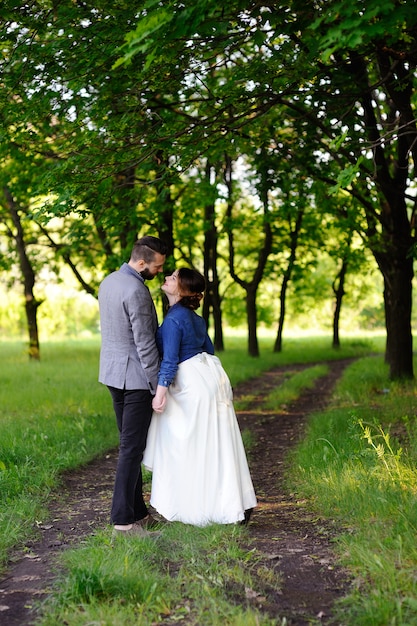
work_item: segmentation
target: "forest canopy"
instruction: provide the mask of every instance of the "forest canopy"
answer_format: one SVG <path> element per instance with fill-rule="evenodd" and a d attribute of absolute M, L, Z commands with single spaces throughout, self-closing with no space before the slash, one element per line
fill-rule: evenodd
<path fill-rule="evenodd" d="M 391 378 L 413 378 L 411 315 L 415 245 L 415 193 L 414 170 L 417 153 L 416 105 L 417 5 L 412 0 L 300 1 L 281 3 L 230 1 L 225 7 L 213 0 L 156 2 L 44 0 L 23 3 L 6 0 L 2 5 L 1 114 L 0 261 L 4 280 L 17 279 L 23 292 L 32 358 L 39 358 L 37 282 L 45 268 L 59 276 L 65 265 L 85 292 L 95 297 L 100 279 L 128 257 L 133 241 L 141 234 L 152 233 L 164 239 L 170 249 L 167 272 L 177 264 L 190 264 L 204 272 L 208 285 L 203 312 L 212 329 L 217 350 L 223 349 L 223 314 L 232 320 L 234 307 L 244 304 L 250 356 L 259 355 L 257 332 L 261 322 L 277 328 L 275 350 L 282 350 L 285 314 L 322 306 L 323 293 L 333 303 L 328 315 L 335 347 L 339 344 L 339 322 L 345 295 L 353 291 L 358 301 L 374 267 L 383 307 Z"/>

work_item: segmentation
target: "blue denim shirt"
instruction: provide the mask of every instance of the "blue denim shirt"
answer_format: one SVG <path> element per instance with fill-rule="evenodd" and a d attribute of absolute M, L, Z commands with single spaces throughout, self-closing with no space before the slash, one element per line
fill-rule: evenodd
<path fill-rule="evenodd" d="M 178 303 L 170 308 L 162 324 L 157 331 L 156 339 L 162 358 L 158 379 L 158 384 L 167 387 L 172 383 L 178 368 L 178 364 L 194 356 L 199 353 L 206 352 L 214 355 L 214 348 L 211 340 L 207 333 L 206 326 L 204 319 L 193 311 Z"/>

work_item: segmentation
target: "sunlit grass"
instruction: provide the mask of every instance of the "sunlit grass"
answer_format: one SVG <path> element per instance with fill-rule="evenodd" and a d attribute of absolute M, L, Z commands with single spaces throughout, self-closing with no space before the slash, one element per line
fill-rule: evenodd
<path fill-rule="evenodd" d="M 270 337 L 260 337 L 259 342 L 260 357 L 247 357 L 247 346 L 245 336 L 234 336 L 225 339 L 226 350 L 218 354 L 226 370 L 233 385 L 256 376 L 269 369 L 294 363 L 314 363 L 368 355 L 372 352 L 382 352 L 384 348 L 384 340 L 382 336 L 375 336 L 369 339 L 365 337 L 350 337 L 341 342 L 341 348 L 336 350 L 332 348 L 330 338 L 325 336 L 293 337 L 286 340 L 282 352 L 273 352 L 274 339 Z"/>
<path fill-rule="evenodd" d="M 44 516 L 50 490 L 56 488 L 61 471 L 76 467 L 118 444 L 110 397 L 107 390 L 97 382 L 98 362 L 98 342 L 91 344 L 87 342 L 55 343 L 44 345 L 41 362 L 29 362 L 24 347 L 19 343 L 3 343 L 0 367 L 0 565 L 6 561 L 9 549 L 34 532 L 34 522 Z"/>
<path fill-rule="evenodd" d="M 279 588 L 280 580 L 269 572 L 256 576 L 256 589 L 250 573 L 257 567 L 256 553 L 241 553 L 239 539 L 244 530 L 239 527 L 196 529 L 174 524 L 165 531 L 161 542 L 145 546 L 146 541 L 126 542 L 111 546 L 109 532 L 104 531 L 87 541 L 83 548 L 65 554 L 68 574 L 45 617 L 44 625 L 62 623 L 72 626 L 85 623 L 116 624 L 150 624 L 167 618 L 173 622 L 188 619 L 195 624 L 261 625 L 280 624 L 277 620 L 272 622 L 246 606 L 244 589 L 261 594 Z M 41 363 L 29 363 L 23 345 L 8 343 L 4 345 L 0 367 L 0 553 L 3 564 L 11 548 L 19 544 L 33 532 L 34 522 L 44 514 L 49 492 L 57 486 L 61 471 L 83 463 L 117 444 L 117 435 L 108 391 L 97 382 L 99 341 L 52 342 L 43 346 Z M 308 338 L 288 340 L 284 352 L 275 355 L 272 351 L 273 339 L 260 340 L 261 356 L 257 358 L 248 357 L 245 343 L 240 337 L 227 340 L 227 350 L 219 355 L 234 385 L 273 367 L 293 363 L 313 364 L 303 375 L 292 376 L 285 381 L 282 393 L 291 393 L 291 400 L 325 371 L 316 365 L 318 361 L 366 355 L 376 350 L 374 341 L 350 339 L 340 351 L 331 350 L 328 338 Z M 386 389 L 386 374 L 383 369 L 362 383 L 363 403 L 353 399 L 352 385 L 359 389 L 357 376 L 339 388 L 336 399 L 344 416 L 338 429 L 346 435 L 346 428 L 342 424 L 354 404 L 364 407 L 363 420 L 369 420 L 368 390 L 370 383 L 378 390 Z M 320 452 L 341 457 L 339 444 L 325 427 L 315 439 L 328 438 L 328 445 L 319 444 Z M 312 506 L 322 495 L 319 479 L 316 490 L 310 478 L 311 464 L 307 461 L 308 468 L 300 469 L 299 477 L 305 474 Z M 329 472 L 336 492 L 341 459 Z M 285 402 L 284 396 L 274 392 L 269 399 L 271 408 Z M 384 403 L 397 392 L 392 388 L 377 395 L 378 401 Z M 353 473 L 347 482 L 354 491 L 364 478 Z M 253 434 L 246 430 L 242 437 L 249 453 L 253 444 Z M 338 513 L 345 524 L 350 524 L 349 511 L 340 504 Z M 364 445 L 363 434 L 357 425 L 348 433 Z M 403 415 L 401 425 L 411 433 L 412 425 Z M 333 515 L 331 490 L 328 497 L 329 515 Z M 407 393 L 408 415 L 414 402 Z M 349 494 L 342 478 L 338 486 Z M 366 519 L 366 497 L 361 516 Z M 138 580 L 144 571 L 143 584 Z"/>
<path fill-rule="evenodd" d="M 263 404 L 264 408 L 270 408 L 275 409 L 281 408 L 287 404 L 296 400 L 304 390 L 313 388 L 317 379 L 325 375 L 330 368 L 326 365 L 316 365 L 305 369 L 292 375 L 289 379 L 284 381 L 283 384 L 274 389 L 265 400 Z"/>
<path fill-rule="evenodd" d="M 307 436 L 293 456 L 293 470 L 288 477 L 292 488 L 309 499 L 323 516 L 333 518 L 347 531 L 337 540 L 341 561 L 350 568 L 356 580 L 352 594 L 343 603 L 343 619 L 345 624 L 385 626 L 389 624 L 396 626 L 417 623 L 417 553 L 416 544 L 417 522 L 417 469 L 415 416 L 417 408 L 417 393 L 415 383 L 390 383 L 387 378 L 387 369 L 382 357 L 359 360 L 349 367 L 336 389 L 331 408 L 310 420 Z"/>

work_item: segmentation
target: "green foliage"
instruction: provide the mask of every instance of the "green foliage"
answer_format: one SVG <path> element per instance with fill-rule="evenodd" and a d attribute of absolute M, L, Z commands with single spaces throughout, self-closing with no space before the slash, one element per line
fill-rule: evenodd
<path fill-rule="evenodd" d="M 401 0 L 361 0 L 351 3 L 342 0 L 329 3 L 322 15 L 313 21 L 311 28 L 314 33 L 322 35 L 319 46 L 322 53 L 322 58 L 324 62 L 328 61 L 331 55 L 338 51 L 361 49 L 374 39 L 387 39 L 388 46 L 393 41 L 397 42 L 399 33 L 403 32 L 401 37 L 406 44 L 410 36 L 404 26 L 407 22 L 411 27 L 417 23 L 417 12 L 415 4 Z M 322 27 L 326 27 L 324 36 Z"/>
<path fill-rule="evenodd" d="M 163 8 L 156 0 L 150 0 L 144 4 L 144 9 L 137 23 L 136 29 L 126 35 L 126 42 L 119 50 L 122 56 L 115 62 L 115 67 L 131 62 L 132 58 L 137 55 L 145 59 L 144 69 L 148 71 L 152 64 L 159 63 L 164 59 L 171 61 L 171 55 L 175 56 L 177 49 L 175 45 L 176 41 L 188 42 L 193 40 L 212 36 L 214 31 L 217 37 L 225 37 L 228 32 L 228 27 L 232 26 L 234 19 L 229 25 L 223 17 L 224 12 L 217 2 L 210 0 L 203 0 L 197 3 L 189 2 L 179 4 L 175 0 L 166 3 Z M 160 40 L 165 40 L 165 46 L 163 52 L 159 45 Z M 208 48 L 204 56 L 209 59 L 212 53 Z M 239 11 L 239 2 L 235 7 Z"/>
<path fill-rule="evenodd" d="M 413 237 L 411 229 L 413 164 L 415 91 L 414 48 L 417 9 L 412 0 L 302 2 L 293 0 L 284 11 L 236 0 L 223 7 L 213 0 L 155 2 L 101 1 L 95 4 L 51 1 L 25 6 L 10 0 L 3 4 L 4 26 L 0 34 L 2 49 L 0 178 L 18 204 L 28 255 L 36 274 L 46 264 L 57 273 L 66 262 L 84 289 L 95 295 L 102 273 L 121 265 L 138 233 L 160 233 L 174 246 L 174 257 L 205 268 L 214 255 L 221 276 L 220 297 L 225 297 L 231 276 L 244 287 L 259 285 L 267 273 L 276 284 L 275 298 L 258 317 L 267 324 L 279 316 L 277 292 L 290 282 L 299 295 L 324 253 L 331 255 L 336 273 L 347 255 L 349 273 L 365 274 L 365 258 L 347 253 L 355 231 L 376 258 L 387 288 L 396 281 L 402 287 L 385 299 L 385 305 L 399 308 L 389 312 L 389 320 L 410 316 L 409 299 Z M 0 203 L 2 267 L 17 264 L 14 229 L 4 198 Z M 214 249 L 206 247 L 209 223 L 203 215 L 209 201 L 215 209 Z M 273 239 L 267 260 L 262 257 L 264 237 L 259 235 L 267 225 Z M 387 327 L 392 345 L 409 318 Z M 336 276 L 329 275 L 317 282 L 329 291 Z M 229 314 L 233 324 L 242 315 L 239 306 Z M 224 200 L 229 204 L 231 220 L 224 220 Z M 224 177 L 229 158 L 232 166 L 228 182 Z M 342 189 L 355 200 L 345 204 Z M 331 306 L 325 312 L 330 327 Z M 228 249 L 233 237 L 237 250 Z M 315 321 L 325 316 L 315 310 Z M 411 359 L 411 337 L 406 348 Z M 411 119 L 403 124 L 404 110 Z M 228 271 L 235 259 L 235 272 Z"/>

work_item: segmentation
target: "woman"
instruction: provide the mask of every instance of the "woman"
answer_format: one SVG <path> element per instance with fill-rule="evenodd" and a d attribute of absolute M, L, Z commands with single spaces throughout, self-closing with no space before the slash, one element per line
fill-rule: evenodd
<path fill-rule="evenodd" d="M 256 500 L 240 432 L 233 405 L 233 396 L 229 379 L 214 351 L 213 345 L 207 333 L 205 322 L 194 310 L 199 308 L 205 286 L 204 276 L 192 269 L 182 267 L 166 278 L 162 288 L 168 299 L 170 308 L 157 333 L 157 343 L 162 355 L 157 389 L 153 402 L 154 413 L 149 431 L 143 464 L 153 472 L 152 483 L 151 504 L 165 519 L 202 526 L 212 523 L 246 523 Z"/>

